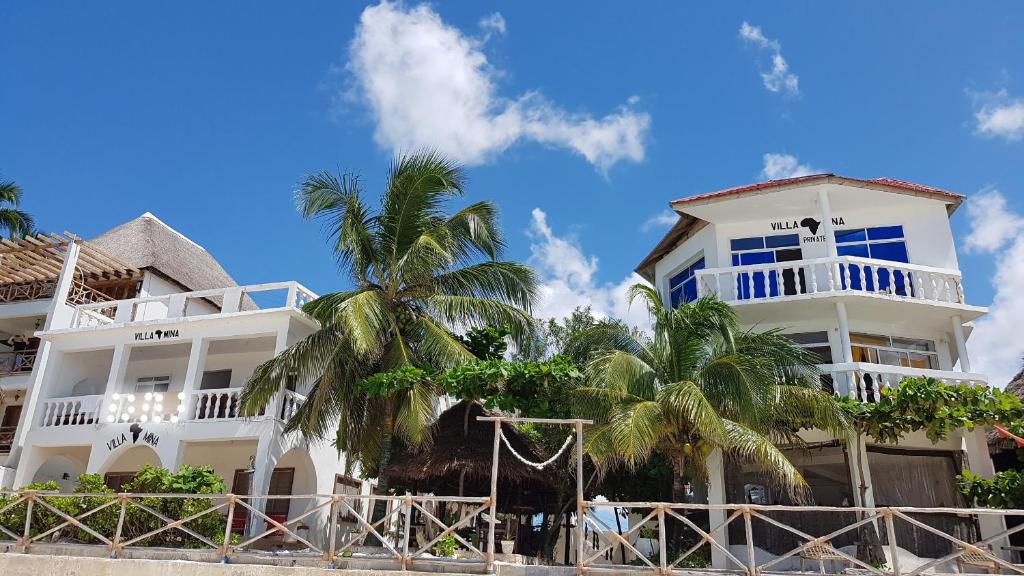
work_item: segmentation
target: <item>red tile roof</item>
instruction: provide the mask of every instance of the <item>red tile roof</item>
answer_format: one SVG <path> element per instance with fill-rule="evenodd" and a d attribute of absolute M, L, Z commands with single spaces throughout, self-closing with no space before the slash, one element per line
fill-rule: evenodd
<path fill-rule="evenodd" d="M 817 174 L 760 182 L 692 196 L 672 201 L 670 205 L 674 206 L 702 200 L 723 198 L 761 190 L 812 182 L 819 180 L 834 180 L 838 183 L 848 182 L 886 187 L 947 198 L 957 203 L 963 200 L 963 195 L 932 187 L 890 178 L 862 179 L 839 176 L 831 173 Z"/>

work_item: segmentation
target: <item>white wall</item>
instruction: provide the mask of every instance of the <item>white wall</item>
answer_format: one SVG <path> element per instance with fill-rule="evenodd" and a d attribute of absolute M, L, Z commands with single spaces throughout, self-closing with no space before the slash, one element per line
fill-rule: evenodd
<path fill-rule="evenodd" d="M 75 391 L 96 394 L 102 394 L 105 388 L 111 366 L 113 355 L 113 350 L 98 350 L 94 351 L 55 354 L 51 361 L 56 360 L 58 370 L 44 398 L 56 398 L 72 396 Z"/>

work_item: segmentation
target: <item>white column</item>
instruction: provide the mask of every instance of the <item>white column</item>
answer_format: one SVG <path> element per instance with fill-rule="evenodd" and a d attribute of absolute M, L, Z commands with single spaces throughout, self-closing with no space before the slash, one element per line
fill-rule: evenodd
<path fill-rule="evenodd" d="M 42 340 L 36 355 L 35 364 L 30 374 L 23 406 L 10 452 L 4 464 L 9 467 L 17 467 L 27 433 L 36 419 L 36 413 L 39 397 L 46 395 L 42 390 L 43 376 L 46 372 L 53 345 L 47 340 Z M 44 332 L 53 329 L 70 327 L 74 313 L 73 308 L 67 305 L 67 299 L 71 289 L 80 252 L 80 245 L 78 240 L 68 243 L 52 299 L 48 307 L 46 319 L 43 325 Z"/>
<path fill-rule="evenodd" d="M 118 417 L 118 414 L 109 412 L 109 407 L 113 400 L 113 394 L 118 393 L 134 393 L 134 390 L 123 390 L 123 385 L 131 352 L 131 346 L 124 344 L 118 344 L 114 348 L 112 361 L 104 393 L 102 404 L 100 410 L 100 421 L 106 424 L 108 415 L 113 414 Z"/>
<path fill-rule="evenodd" d="M 995 473 L 994 466 L 989 452 L 985 427 L 977 426 L 971 431 L 964 429 L 960 430 L 962 450 L 966 453 L 967 461 L 967 468 L 973 473 L 987 479 L 992 478 Z M 986 539 L 1006 530 L 1005 517 L 994 515 L 979 515 L 978 520 L 981 538 Z M 1008 557 L 1002 547 L 1008 545 L 1005 537 L 991 543 L 991 547 L 995 554 L 1005 559 Z"/>
<path fill-rule="evenodd" d="M 818 197 L 822 221 L 822 227 L 826 237 L 827 257 L 833 257 L 837 256 L 837 250 L 835 242 L 834 228 L 832 221 L 832 215 L 828 193 L 824 188 L 819 190 Z"/>
<path fill-rule="evenodd" d="M 953 334 L 958 355 L 961 372 L 967 373 L 971 372 L 971 368 L 966 345 L 966 338 L 964 332 L 962 318 L 958 315 L 954 315 L 951 320 Z"/>
<path fill-rule="evenodd" d="M 255 456 L 255 464 L 250 486 L 250 495 L 264 495 L 268 494 L 271 476 L 278 460 L 282 454 L 280 439 L 273 432 L 260 435 Z M 262 532 L 268 528 L 264 519 L 254 514 L 250 514 L 250 518 L 246 535 L 253 536 Z M 265 512 L 267 500 L 262 499 L 251 503 L 252 507 Z"/>
<path fill-rule="evenodd" d="M 722 450 L 716 447 L 710 454 L 707 461 L 708 473 L 708 489 L 707 504 L 727 504 L 726 489 L 725 468 Z M 721 550 L 712 546 L 712 566 L 717 569 L 735 568 Z M 714 528 L 723 525 L 728 515 L 728 511 L 721 509 L 711 509 L 709 513 L 709 528 Z M 728 528 L 721 528 L 710 532 L 715 540 L 725 548 L 729 548 Z"/>
<path fill-rule="evenodd" d="M 201 337 L 197 337 L 192 339 L 187 369 L 182 392 L 184 397 L 180 402 L 186 406 L 186 410 L 178 413 L 182 420 L 191 420 L 194 414 L 195 407 L 192 403 L 192 393 L 201 388 L 201 380 L 209 349 L 210 341 Z"/>

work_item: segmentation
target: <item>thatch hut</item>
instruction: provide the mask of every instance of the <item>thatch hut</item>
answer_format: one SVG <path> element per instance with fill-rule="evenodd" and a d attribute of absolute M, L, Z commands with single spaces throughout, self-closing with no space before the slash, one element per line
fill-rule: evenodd
<path fill-rule="evenodd" d="M 476 401 L 461 401 L 442 413 L 431 429 L 432 442 L 428 446 L 400 451 L 394 455 L 384 475 L 390 485 L 403 487 L 415 492 L 454 496 L 489 496 L 490 488 L 494 435 L 494 424 L 488 421 L 478 421 L 477 416 L 494 416 Z M 502 444 L 500 451 L 498 479 L 498 511 L 519 514 L 534 514 L 553 509 L 556 505 L 554 473 L 549 469 L 539 470 L 520 461 Z M 547 459 L 540 447 L 510 423 L 504 422 L 502 428 L 505 436 L 518 454 L 533 462 L 541 462 Z"/>

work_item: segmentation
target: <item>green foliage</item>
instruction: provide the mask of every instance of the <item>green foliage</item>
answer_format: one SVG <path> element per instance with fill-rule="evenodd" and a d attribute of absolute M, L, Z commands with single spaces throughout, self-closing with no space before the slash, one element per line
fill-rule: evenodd
<path fill-rule="evenodd" d="M 842 436 L 849 428 L 848 418 L 829 393 L 821 390 L 814 357 L 776 331 L 741 331 L 734 309 L 712 295 L 671 309 L 651 286 L 638 284 L 630 288 L 632 298 L 645 304 L 654 322 L 653 336 L 612 325 L 598 325 L 580 334 L 574 346 L 593 351 L 586 371 L 588 383 L 576 392 L 581 416 L 593 418 L 596 425 L 587 429 L 586 450 L 598 465 L 607 466 L 622 465 L 634 470 L 646 464 L 657 453 L 670 462 L 677 479 L 704 475 L 708 456 L 715 447 L 734 457 L 760 465 L 783 485 L 795 489 L 806 485 L 800 473 L 776 446 L 778 441 L 799 441 L 795 432 L 808 425 Z M 682 498 L 682 482 L 674 482 L 675 498 Z"/>
<path fill-rule="evenodd" d="M 852 418 L 859 431 L 881 442 L 896 443 L 908 433 L 922 430 L 933 443 L 947 438 L 951 431 L 961 428 L 972 429 L 976 426 L 1001 423 L 1017 430 L 1024 415 L 1024 407 L 1017 396 L 985 385 L 951 384 L 932 378 L 906 378 L 896 388 L 886 387 L 881 390 L 881 397 L 874 403 L 862 402 L 845 397 L 839 400 L 844 409 Z"/>
<path fill-rule="evenodd" d="M 1024 474 L 1015 470 L 1009 470 L 996 473 L 992 479 L 986 479 L 972 473 L 965 469 L 961 475 L 957 475 L 957 488 L 964 495 L 968 502 L 973 502 L 980 506 L 993 508 L 1018 509 L 1024 506 Z"/>
<path fill-rule="evenodd" d="M 569 410 L 567 393 L 582 377 L 582 373 L 570 362 L 560 356 L 547 361 L 510 361 L 495 359 L 473 362 L 450 368 L 439 377 L 439 382 L 448 393 L 458 398 L 481 400 L 487 408 L 495 408 L 507 412 L 517 411 L 526 417 L 547 418 L 567 417 Z"/>
<path fill-rule="evenodd" d="M 359 385 L 368 396 L 382 398 L 387 398 L 414 388 L 418 384 L 430 379 L 430 374 L 424 369 L 409 364 L 405 364 L 397 368 L 374 374 L 363 379 Z"/>
<path fill-rule="evenodd" d="M 488 326 L 480 328 L 472 328 L 459 338 L 463 345 L 479 360 L 490 360 L 503 358 L 508 348 L 507 339 L 510 335 L 510 331 L 505 328 L 496 328 L 492 326 Z"/>
<path fill-rule="evenodd" d="M 451 534 L 447 534 L 436 543 L 433 548 L 434 554 L 439 557 L 454 558 L 459 547 L 459 541 Z"/>
<path fill-rule="evenodd" d="M 183 466 L 178 473 L 146 465 L 133 480 L 124 487 L 125 492 L 163 494 L 223 494 L 226 490 L 224 480 L 212 473 L 212 468 Z M 117 495 L 103 483 L 102 475 L 84 474 L 79 477 L 74 493 L 84 496 L 50 496 L 39 493 L 38 498 L 71 517 L 76 517 L 117 500 Z M 208 498 L 159 498 L 152 497 L 133 500 L 171 519 L 180 519 L 199 513 L 213 506 L 215 500 Z M 122 540 L 129 540 L 157 529 L 164 525 L 163 521 L 138 507 L 131 505 L 126 508 L 124 524 L 122 528 Z M 216 543 L 223 542 L 225 522 L 220 510 L 214 510 L 186 523 L 188 528 Z M 115 503 L 85 517 L 81 523 L 109 539 L 115 532 L 121 507 Z M 179 530 L 171 529 L 142 540 L 136 545 L 184 548 L 204 548 L 205 544 Z M 67 521 L 38 503 L 33 506 L 30 534 L 34 537 L 46 532 Z M 18 535 L 23 531 L 28 505 L 23 502 L 12 507 L 0 515 L 0 524 Z M 66 526 L 53 533 L 53 540 L 70 539 L 87 543 L 99 543 L 98 539 L 82 528 Z M 28 484 L 19 491 L 59 492 L 59 486 L 54 482 Z M 0 498 L 0 508 L 5 507 L 20 496 L 14 494 Z"/>

